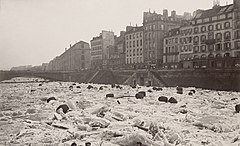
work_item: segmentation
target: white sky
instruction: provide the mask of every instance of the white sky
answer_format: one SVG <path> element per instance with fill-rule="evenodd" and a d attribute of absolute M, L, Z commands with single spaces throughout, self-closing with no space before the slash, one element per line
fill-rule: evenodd
<path fill-rule="evenodd" d="M 130 24 L 134 24 L 142 25 L 143 12 L 150 9 L 162 14 L 162 9 L 168 9 L 170 14 L 172 10 L 176 10 L 178 15 L 184 12 L 191 12 L 191 13 L 197 9 L 208 9 L 212 7 L 212 0 L 0 0 L 0 70 L 5 69 L 9 69 L 14 66 L 27 65 L 40 65 L 43 63 L 48 62 L 56 56 L 62 54 L 65 47 L 69 48 L 69 45 L 81 40 L 85 41 L 89 43 L 92 37 L 98 35 L 103 30 L 112 30 L 118 35 L 121 30 L 125 30 L 125 27 Z M 220 0 L 221 5 L 231 4 L 233 0 Z"/>

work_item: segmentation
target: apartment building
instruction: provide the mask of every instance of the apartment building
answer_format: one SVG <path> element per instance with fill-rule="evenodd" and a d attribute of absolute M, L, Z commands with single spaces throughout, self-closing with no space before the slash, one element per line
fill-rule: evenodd
<path fill-rule="evenodd" d="M 125 61 L 127 66 L 137 68 L 135 67 L 140 67 L 142 66 L 144 62 L 143 52 L 143 26 L 137 27 L 138 26 L 134 27 L 132 26 L 128 26 L 126 27 L 125 40 L 125 49 L 126 59 Z"/>
<path fill-rule="evenodd" d="M 163 51 L 164 45 L 163 43 L 164 35 L 167 31 L 180 26 L 182 20 L 191 18 L 191 14 L 185 12 L 185 16 L 178 15 L 177 16 L 176 11 L 172 11 L 170 16 L 168 16 L 168 10 L 164 9 L 162 14 L 158 14 L 155 12 L 144 12 L 143 16 L 144 36 L 144 59 L 146 64 L 158 67 L 162 66 L 163 60 Z"/>
<path fill-rule="evenodd" d="M 192 32 L 193 33 L 192 25 L 190 25 L 190 21 L 186 21 L 186 23 L 185 23 L 181 26 L 179 30 L 180 30 L 180 39 L 179 43 L 180 43 L 179 53 L 179 57 L 182 68 L 186 69 L 191 68 L 193 68 L 192 58 L 193 50 Z"/>
<path fill-rule="evenodd" d="M 192 39 L 193 37 L 193 68 L 205 68 L 207 67 L 212 68 L 220 68 L 224 67 L 226 68 L 231 67 L 232 62 L 229 58 L 234 56 L 233 49 L 234 47 L 232 39 L 233 39 L 233 12 L 234 4 L 224 6 L 216 5 L 211 9 L 207 10 L 197 13 L 192 21 L 193 31 Z"/>
<path fill-rule="evenodd" d="M 180 62 L 179 57 L 179 52 L 180 42 L 179 42 L 181 37 L 180 33 L 180 29 L 178 28 L 176 28 L 169 31 L 165 34 L 164 41 L 163 59 L 163 68 L 166 69 L 175 69 L 180 68 L 179 63 Z"/>
<path fill-rule="evenodd" d="M 216 2 L 212 9 L 204 10 L 199 10 L 195 11 L 195 17 L 188 23 L 183 23 L 179 30 L 180 30 L 180 48 L 179 53 L 180 63 L 183 68 L 196 68 L 194 69 L 203 68 L 231 68 L 236 66 L 240 66 L 240 7 L 240 0 L 234 0 L 234 3 L 226 6 L 221 6 Z M 168 44 L 164 44 L 165 49 L 166 48 Z M 169 36 L 166 36 L 166 41 Z"/>
<path fill-rule="evenodd" d="M 99 36 L 95 37 L 91 40 L 91 65 L 93 69 L 99 68 L 103 68 L 107 66 L 107 60 L 108 60 L 110 56 L 109 55 L 109 50 L 110 46 L 114 46 L 114 32 L 109 31 L 105 31 L 103 30 L 100 34 Z"/>
<path fill-rule="evenodd" d="M 56 57 L 51 61 L 50 61 L 48 65 L 47 70 L 52 71 L 78 71 L 86 69 L 89 69 L 91 64 L 90 59 L 90 48 L 89 44 L 83 41 L 79 41 L 79 42 L 75 44 L 72 47 L 71 44 L 69 49 L 65 49 L 65 52 L 61 54 L 62 55 Z"/>

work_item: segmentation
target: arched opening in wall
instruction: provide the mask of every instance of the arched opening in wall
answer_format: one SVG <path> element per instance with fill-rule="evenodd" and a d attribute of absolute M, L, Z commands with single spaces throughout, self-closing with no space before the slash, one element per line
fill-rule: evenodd
<path fill-rule="evenodd" d="M 215 68 L 215 63 L 214 56 L 211 52 L 208 56 L 209 62 L 209 66 L 208 64 L 209 68 Z"/>
<path fill-rule="evenodd" d="M 208 57 L 210 59 L 214 59 L 214 55 L 213 54 L 209 54 Z"/>
<path fill-rule="evenodd" d="M 222 58 L 222 55 L 219 53 L 220 54 L 216 54 L 216 58 Z"/>
<path fill-rule="evenodd" d="M 195 60 L 199 59 L 199 56 L 198 55 L 194 55 L 193 59 Z"/>
<path fill-rule="evenodd" d="M 219 52 L 217 55 L 216 53 L 216 58 L 219 60 L 216 60 L 216 67 L 218 68 L 222 68 L 223 66 L 223 62 L 222 58 L 221 60 L 222 56 Z"/>
<path fill-rule="evenodd" d="M 224 68 L 231 68 L 233 66 L 233 62 L 231 58 L 230 53 L 225 53 L 224 56 L 225 60 L 224 58 Z"/>
<path fill-rule="evenodd" d="M 230 53 L 226 53 L 225 52 L 224 57 L 230 57 Z"/>
<path fill-rule="evenodd" d="M 204 54 L 202 55 L 201 56 L 201 68 L 207 68 L 208 66 L 207 57 L 208 56 Z"/>
<path fill-rule="evenodd" d="M 204 53 L 202 56 L 201 54 L 201 59 L 206 59 L 207 57 Z"/>

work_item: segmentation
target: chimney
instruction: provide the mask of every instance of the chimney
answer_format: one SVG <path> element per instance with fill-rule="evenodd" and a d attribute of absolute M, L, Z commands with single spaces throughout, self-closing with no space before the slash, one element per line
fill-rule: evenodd
<path fill-rule="evenodd" d="M 123 36 L 125 33 L 125 31 L 120 31 L 120 36 Z"/>
<path fill-rule="evenodd" d="M 163 15 L 166 19 L 168 16 L 168 11 L 169 10 L 165 9 L 163 11 Z"/>
<path fill-rule="evenodd" d="M 65 48 L 65 51 L 67 51 L 67 48 Z"/>
<path fill-rule="evenodd" d="M 70 43 L 70 47 L 71 49 L 71 45 Z"/>
<path fill-rule="evenodd" d="M 174 10 L 172 11 L 171 12 L 171 16 L 175 21 L 176 17 L 176 11 Z"/>

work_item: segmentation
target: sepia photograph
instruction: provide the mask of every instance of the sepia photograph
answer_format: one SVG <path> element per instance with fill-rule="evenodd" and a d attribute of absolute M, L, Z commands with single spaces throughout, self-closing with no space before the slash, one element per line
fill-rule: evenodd
<path fill-rule="evenodd" d="M 0 146 L 240 146 L 240 0 L 0 0 Z"/>

